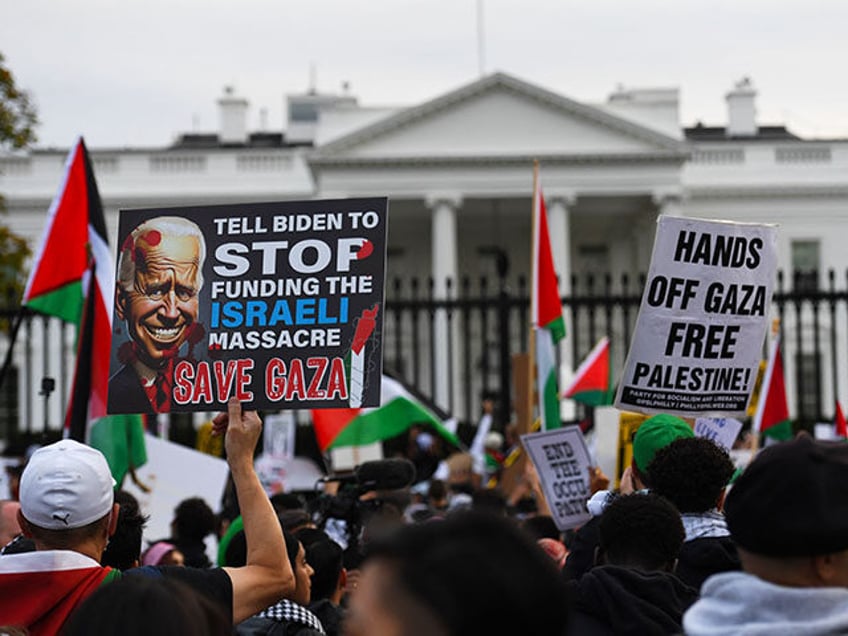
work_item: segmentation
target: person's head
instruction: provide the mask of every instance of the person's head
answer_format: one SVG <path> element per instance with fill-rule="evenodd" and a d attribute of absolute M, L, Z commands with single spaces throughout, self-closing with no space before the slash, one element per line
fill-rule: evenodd
<path fill-rule="evenodd" d="M 632 473 L 639 488 L 650 486 L 650 479 L 648 473 L 648 468 L 658 450 L 666 446 L 676 439 L 687 437 L 695 437 L 692 428 L 681 418 L 666 414 L 659 414 L 646 419 L 638 428 L 633 440 L 633 450 Z"/>
<path fill-rule="evenodd" d="M 531 539 L 536 540 L 547 538 L 559 541 L 561 537 L 561 533 L 552 517 L 548 515 L 535 515 L 525 518 L 521 523 L 521 528 Z"/>
<path fill-rule="evenodd" d="M 472 508 L 476 511 L 502 516 L 507 516 L 507 501 L 505 496 L 499 489 L 479 488 L 472 493 Z"/>
<path fill-rule="evenodd" d="M 303 527 L 291 533 L 308 548 L 310 544 L 329 539 L 329 535 L 324 531 L 315 527 Z"/>
<path fill-rule="evenodd" d="M 166 565 L 181 566 L 185 566 L 185 558 L 181 551 L 174 545 L 168 542 L 160 541 L 150 545 L 146 551 L 142 554 L 141 561 L 142 565 L 147 566 Z"/>
<path fill-rule="evenodd" d="M 121 570 L 125 570 L 138 566 L 141 552 L 143 530 L 148 518 L 141 513 L 138 502 L 133 495 L 120 489 L 115 494 L 115 502 L 120 505 L 115 533 L 111 537 L 101 559 L 101 565 L 107 565 Z"/>
<path fill-rule="evenodd" d="M 352 636 L 367 634 L 449 636 L 463 634 L 560 634 L 565 630 L 567 619 L 567 592 L 564 581 L 553 562 L 508 520 L 488 515 L 469 513 L 450 517 L 444 521 L 406 526 L 380 543 L 372 546 L 356 588 L 351 595 L 346 622 L 346 633 Z"/>
<path fill-rule="evenodd" d="M 289 532 L 284 531 L 287 555 L 295 578 L 295 589 L 293 595 L 288 599 L 306 607 L 310 602 L 311 596 L 311 578 L 314 573 L 313 569 L 307 561 L 305 549 L 302 543 Z"/>
<path fill-rule="evenodd" d="M 129 575 L 107 585 L 102 585 L 82 603 L 72 615 L 62 631 L 63 636 L 80 636 L 94 634 L 121 636 L 144 636 L 151 634 L 166 636 L 227 636 L 232 633 L 232 626 L 223 609 L 184 583 L 167 578 L 155 578 Z"/>
<path fill-rule="evenodd" d="M 295 589 L 293 595 L 286 598 L 302 605 L 306 605 L 310 602 L 311 594 L 311 577 L 314 571 L 308 562 L 303 544 L 291 533 L 283 529 L 283 533 L 285 540 L 287 556 L 295 576 Z M 241 530 L 233 535 L 226 552 L 224 563 L 227 567 L 237 568 L 246 565 L 247 553 L 245 532 Z"/>
<path fill-rule="evenodd" d="M 16 501 L 8 500 L 0 500 L 0 549 L 20 534 L 21 529 L 18 520 L 18 512 L 20 508 L 20 504 Z"/>
<path fill-rule="evenodd" d="M 196 327 L 198 316 L 198 295 L 203 283 L 202 268 L 205 257 L 205 242 L 199 227 L 185 218 L 162 216 L 143 222 L 128 235 L 121 247 L 118 259 L 118 278 L 116 288 L 116 311 L 120 320 L 125 321 L 130 335 L 135 344 L 135 354 L 142 363 L 152 369 L 160 368 L 169 358 L 174 356 Z"/>
<path fill-rule="evenodd" d="M 314 572 L 311 578 L 311 600 L 329 599 L 336 604 L 340 602 L 345 584 L 346 572 L 343 566 L 343 549 L 334 541 L 329 538 L 306 544 L 306 560 Z"/>
<path fill-rule="evenodd" d="M 451 455 L 445 460 L 449 471 L 447 482 L 449 487 L 455 491 L 466 491 L 470 493 L 473 488 L 473 458 L 470 453 L 462 453 L 458 452 Z"/>
<path fill-rule="evenodd" d="M 432 479 L 429 484 L 427 495 L 427 499 L 430 506 L 436 510 L 445 510 L 448 505 L 448 491 L 444 481 L 436 479 Z"/>
<path fill-rule="evenodd" d="M 20 478 L 25 464 L 17 464 L 15 465 L 7 465 L 5 469 L 9 488 L 9 498 L 14 501 L 19 501 L 19 488 Z"/>
<path fill-rule="evenodd" d="M 207 503 L 198 496 L 181 501 L 175 510 L 172 522 L 172 528 L 175 538 L 182 542 L 202 542 L 206 536 L 214 532 L 217 522 L 215 515 Z"/>
<path fill-rule="evenodd" d="M 763 579 L 780 585 L 818 587 L 848 587 L 848 445 L 841 441 L 816 441 L 803 433 L 791 441 L 768 446 L 758 454 L 734 483 L 726 498 L 725 513 L 729 530 L 738 548 L 743 569 Z"/>
<path fill-rule="evenodd" d="M 709 439 L 693 437 L 677 439 L 657 452 L 648 469 L 652 491 L 666 498 L 682 513 L 701 513 L 719 507 L 728 482 L 735 470 L 734 465 L 726 451 Z"/>
<path fill-rule="evenodd" d="M 300 509 L 295 509 L 291 510 L 284 510 L 277 515 L 284 530 L 294 534 L 301 529 L 310 527 L 314 528 L 315 524 L 311 516 L 306 510 Z"/>
<path fill-rule="evenodd" d="M 661 570 L 672 571 L 685 538 L 685 533 L 680 516 L 673 506 L 660 496 L 650 493 L 636 493 L 615 498 L 605 509 L 599 521 L 599 546 L 597 560 L 598 564 L 609 564 L 651 571 Z"/>
<path fill-rule="evenodd" d="M 62 549 L 78 551 L 99 561 L 109 536 L 114 533 L 118 516 L 118 505 L 114 503 L 113 489 L 115 484 L 104 456 L 99 451 L 75 441 L 66 439 L 39 449 L 31 457 L 21 477 L 19 521 L 23 533 L 34 540 L 37 550 Z"/>
<path fill-rule="evenodd" d="M 291 510 L 304 510 L 306 507 L 305 501 L 301 495 L 294 493 L 276 493 L 270 497 L 271 502 L 276 512 L 279 514 L 284 511 Z"/>

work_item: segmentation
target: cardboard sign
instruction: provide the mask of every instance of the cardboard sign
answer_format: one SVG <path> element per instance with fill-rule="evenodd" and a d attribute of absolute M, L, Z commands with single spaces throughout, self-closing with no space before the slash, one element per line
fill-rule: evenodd
<path fill-rule="evenodd" d="M 697 418 L 693 428 L 695 436 L 710 439 L 726 450 L 730 451 L 739 434 L 743 426 L 742 422 L 733 418 Z"/>
<path fill-rule="evenodd" d="M 125 413 L 226 410 L 227 398 L 235 395 L 250 408 L 274 410 L 379 406 L 382 365 L 381 339 L 384 293 L 387 198 L 375 198 L 155 209 L 121 210 L 119 219 L 118 254 L 108 406 L 108 413 Z"/>
<path fill-rule="evenodd" d="M 633 457 L 633 444 L 636 433 L 647 418 L 644 414 L 629 412 L 621 412 L 619 418 L 617 454 L 617 463 L 614 483 L 616 488 L 620 487 L 621 478 L 625 470 L 632 465 Z"/>
<path fill-rule="evenodd" d="M 592 517 L 585 506 L 590 495 L 589 486 L 589 468 L 592 464 L 581 430 L 578 426 L 568 426 L 560 429 L 531 434 L 521 435 L 521 442 L 535 465 L 549 508 L 558 528 L 564 530 L 578 526 Z"/>
<path fill-rule="evenodd" d="M 709 416 L 743 416 L 756 380 L 767 326 L 776 268 L 776 228 L 772 226 L 724 222 L 664 216 L 659 219 L 651 265 L 631 345 L 616 399 L 617 408 L 651 414 L 668 413 L 686 417 Z"/>

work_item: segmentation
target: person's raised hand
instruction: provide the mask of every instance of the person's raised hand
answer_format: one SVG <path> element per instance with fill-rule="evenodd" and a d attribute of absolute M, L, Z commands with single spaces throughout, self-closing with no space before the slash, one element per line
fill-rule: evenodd
<path fill-rule="evenodd" d="M 632 470 L 632 466 L 628 466 L 623 472 L 619 484 L 619 492 L 622 494 L 633 494 L 637 489 L 633 477 Z"/>
<path fill-rule="evenodd" d="M 590 494 L 594 494 L 601 490 L 605 490 L 609 487 L 610 479 L 603 472 L 599 466 L 593 466 L 588 468 L 589 476 L 589 484 Z"/>
<path fill-rule="evenodd" d="M 231 397 L 228 403 L 228 412 L 218 414 L 213 420 L 213 434 L 217 435 L 224 434 L 224 439 L 228 462 L 232 465 L 239 462 L 247 462 L 252 468 L 253 456 L 262 428 L 262 423 L 256 411 L 242 411 L 242 405 L 237 398 Z"/>

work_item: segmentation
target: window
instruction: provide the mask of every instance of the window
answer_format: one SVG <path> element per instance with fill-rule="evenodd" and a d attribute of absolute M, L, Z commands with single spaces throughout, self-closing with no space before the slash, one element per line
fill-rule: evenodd
<path fill-rule="evenodd" d="M 818 240 L 797 240 L 791 243 L 792 268 L 793 272 L 793 290 L 803 292 L 811 292 L 818 291 L 818 275 L 820 264 L 820 245 Z"/>

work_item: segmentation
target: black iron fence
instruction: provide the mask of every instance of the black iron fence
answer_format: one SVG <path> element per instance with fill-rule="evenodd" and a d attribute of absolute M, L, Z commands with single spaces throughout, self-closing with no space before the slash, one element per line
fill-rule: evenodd
<path fill-rule="evenodd" d="M 383 338 L 385 367 L 461 420 L 472 422 L 478 418 L 481 396 L 490 391 L 500 396 L 500 420 L 509 421 L 512 355 L 527 350 L 529 327 L 529 292 L 527 279 L 483 278 L 448 281 L 444 297 L 438 299 L 433 280 L 390 280 L 387 286 Z M 848 271 L 840 282 L 832 270 L 823 276 L 813 272 L 778 275 L 771 313 L 780 320 L 787 382 L 793 416 L 807 424 L 831 419 L 835 399 L 848 399 Z M 29 314 L 24 319 L 16 348 L 13 369 L 0 389 L 0 440 L 22 431 L 60 428 L 72 376 L 75 328 L 56 319 Z M 614 278 L 607 276 L 573 277 L 569 295 L 563 299 L 568 334 L 560 354 L 576 366 L 604 334 L 610 338 L 613 370 L 622 369 L 640 305 L 644 276 Z M 0 312 L 1 324 L 6 324 L 15 312 Z"/>
<path fill-rule="evenodd" d="M 501 397 L 501 421 L 510 418 L 511 355 L 527 350 L 529 331 L 529 290 L 526 278 L 512 279 L 462 278 L 458 285 L 450 282 L 443 298 L 436 298 L 434 281 L 394 280 L 388 288 L 384 332 L 384 365 L 461 419 L 473 422 L 479 415 L 480 397 L 491 390 Z M 818 272 L 796 272 L 787 277 L 779 271 L 771 311 L 772 317 L 780 320 L 786 377 L 793 416 L 805 424 L 831 420 L 835 400 L 848 396 L 848 270 L 839 284 L 833 270 L 822 277 Z M 590 276 L 572 277 L 569 295 L 562 299 L 568 332 L 560 357 L 564 354 L 575 368 L 603 335 L 610 338 L 613 375 L 622 369 L 630 345 L 645 281 L 645 276 Z M 447 373 L 449 393 L 437 395 L 438 375 Z M 447 322 L 446 341 L 438 341 L 437 321 Z"/>

